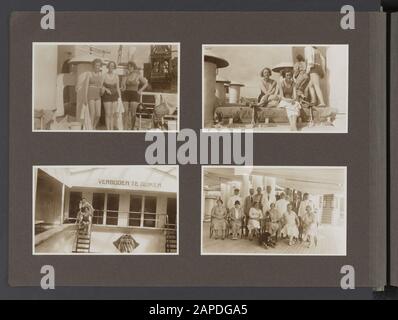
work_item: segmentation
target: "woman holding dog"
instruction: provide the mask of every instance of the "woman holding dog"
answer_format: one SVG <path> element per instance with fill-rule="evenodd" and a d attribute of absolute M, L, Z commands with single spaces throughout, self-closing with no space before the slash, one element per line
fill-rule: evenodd
<path fill-rule="evenodd" d="M 142 76 L 135 62 L 131 61 L 127 64 L 128 70 L 127 76 L 123 78 L 121 88 L 123 92 L 122 98 L 125 112 L 124 117 L 124 127 L 125 129 L 129 127 L 128 123 L 130 119 L 131 119 L 131 129 L 134 130 L 135 126 L 137 108 L 140 102 L 140 97 L 142 93 L 148 86 L 148 82 L 146 78 Z M 131 113 L 131 118 L 130 117 Z"/>

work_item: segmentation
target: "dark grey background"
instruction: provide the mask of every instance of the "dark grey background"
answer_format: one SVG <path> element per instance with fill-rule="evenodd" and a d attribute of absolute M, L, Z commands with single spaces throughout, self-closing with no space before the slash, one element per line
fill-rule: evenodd
<path fill-rule="evenodd" d="M 259 286 L 284 287 L 291 286 L 314 287 L 323 286 L 332 287 L 339 286 L 341 276 L 339 272 L 342 265 L 349 264 L 356 268 L 356 286 L 369 286 L 369 242 L 364 236 L 368 233 L 370 212 L 367 201 L 369 178 L 368 136 L 369 76 L 369 13 L 359 13 L 356 17 L 356 30 L 344 31 L 340 28 L 340 14 L 334 13 L 170 13 L 99 13 L 57 13 L 55 31 L 44 31 L 39 28 L 40 15 L 35 13 L 15 13 L 11 18 L 10 65 L 10 259 L 9 279 L 11 285 L 38 285 L 41 276 L 39 272 L 31 272 L 46 264 L 55 266 L 57 285 L 128 286 Z M 349 44 L 349 134 L 255 134 L 254 165 L 295 165 L 348 166 L 348 240 L 347 257 L 301 257 L 200 256 L 200 237 L 201 169 L 199 165 L 180 166 L 180 256 L 32 256 L 32 165 L 88 165 L 145 164 L 144 134 L 31 133 L 31 45 L 32 41 L 105 41 L 122 42 L 159 41 L 181 42 L 181 128 L 200 129 L 201 99 L 201 43 L 282 43 Z M 282 26 L 277 32 L 272 26 Z"/>
<path fill-rule="evenodd" d="M 391 214 L 390 223 L 390 232 L 389 234 L 391 238 L 390 245 L 390 275 L 391 284 L 398 287 L 398 207 L 396 199 L 396 195 L 398 194 L 398 169 L 397 165 L 398 161 L 398 136 L 397 132 L 398 114 L 398 101 L 396 92 L 396 88 L 398 88 L 397 73 L 398 75 L 398 14 L 396 13 L 391 16 L 391 35 L 390 33 L 391 41 L 391 60 L 390 77 L 391 81 L 390 86 L 391 90 L 390 97 L 390 128 L 389 126 L 390 137 L 391 171 L 390 186 L 391 188 L 390 193 L 391 205 L 390 210 Z"/>
<path fill-rule="evenodd" d="M 357 289 L 353 291 L 345 291 L 329 288 L 306 289 L 294 288 L 259 288 L 243 287 L 238 289 L 234 288 L 201 288 L 197 287 L 177 288 L 89 288 L 59 287 L 54 291 L 43 291 L 39 287 L 25 288 L 12 288 L 7 285 L 8 279 L 7 255 L 8 249 L 8 183 L 4 182 L 0 198 L 0 216 L 1 220 L 0 245 L 1 256 L 0 263 L 0 297 L 5 298 L 118 298 L 155 299 L 246 299 L 293 298 L 322 298 L 326 299 L 335 298 L 372 298 L 371 289 Z M 180 0 L 171 1 L 157 0 L 137 0 L 133 2 L 126 0 L 113 1 L 103 0 L 89 0 L 82 2 L 78 0 L 56 1 L 56 10 L 109 10 L 113 9 L 126 10 L 216 10 L 265 10 L 269 11 L 282 10 L 296 11 L 301 10 L 313 11 L 326 10 L 338 11 L 343 4 L 354 4 L 356 11 L 378 10 L 378 0 L 368 0 L 354 1 L 342 0 L 330 0 L 326 1 L 310 0 L 269 1 L 257 0 L 248 1 L 234 0 L 224 2 L 194 0 L 190 1 Z M 38 11 L 43 2 L 39 1 L 7 0 L 2 3 L 0 32 L 3 45 L 0 52 L 3 74 L 8 75 L 9 65 L 8 41 L 9 25 L 8 16 L 11 10 L 29 10 Z M 0 143 L 2 151 L 0 173 L 2 181 L 8 181 L 8 108 L 1 108 L 0 126 L 1 136 Z M 4 102 L 4 106 L 8 106 L 8 81 L 7 76 L 1 78 L 0 92 Z M 40 272 L 35 268 L 30 268 L 29 272 L 34 273 Z M 385 1 L 391 5 L 394 0 Z"/>

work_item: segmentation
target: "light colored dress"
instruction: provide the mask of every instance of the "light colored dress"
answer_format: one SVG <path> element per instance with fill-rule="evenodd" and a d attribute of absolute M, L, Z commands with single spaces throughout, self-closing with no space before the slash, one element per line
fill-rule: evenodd
<path fill-rule="evenodd" d="M 296 222 L 297 216 L 295 212 L 294 211 L 290 211 L 290 212 L 291 213 L 287 212 L 284 214 L 284 218 L 286 223 L 281 232 L 283 234 L 288 236 L 289 237 L 296 237 L 296 239 L 299 235 L 299 231 Z"/>
<path fill-rule="evenodd" d="M 249 231 L 251 231 L 255 229 L 260 229 L 260 220 L 262 217 L 262 211 L 253 207 L 253 208 L 250 209 L 249 214 L 249 218 L 247 228 L 248 226 Z"/>
<path fill-rule="evenodd" d="M 317 236 L 318 231 L 317 220 L 315 213 L 311 212 L 312 213 L 305 213 L 307 214 L 303 216 L 304 234 L 305 239 L 308 236 Z"/>
<path fill-rule="evenodd" d="M 226 220 L 227 212 L 225 207 L 222 207 L 214 206 L 211 213 L 212 219 L 212 225 L 215 231 L 224 231 L 226 228 Z"/>
<path fill-rule="evenodd" d="M 239 231 L 242 225 L 242 220 L 244 215 L 243 213 L 243 209 L 241 208 L 235 208 L 235 207 L 230 210 L 230 215 L 232 231 L 234 233 L 240 232 Z"/>

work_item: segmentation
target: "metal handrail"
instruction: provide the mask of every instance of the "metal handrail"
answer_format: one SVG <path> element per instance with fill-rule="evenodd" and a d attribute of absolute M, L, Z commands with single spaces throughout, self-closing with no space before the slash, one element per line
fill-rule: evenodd
<path fill-rule="evenodd" d="M 143 214 L 152 215 L 156 215 L 156 218 L 144 218 L 145 221 L 150 222 L 154 222 L 156 223 L 159 219 L 159 217 L 165 216 L 166 218 L 164 225 L 168 225 L 168 214 L 164 213 L 157 213 L 149 212 L 143 211 L 145 212 L 129 211 L 111 210 L 107 210 L 103 209 L 101 210 L 97 209 L 94 209 L 93 214 L 93 219 L 96 218 L 104 218 L 104 216 L 102 215 L 95 215 L 95 212 L 107 212 L 118 213 L 118 216 L 120 213 L 133 214 L 138 214 L 142 215 Z M 129 216 L 128 221 L 141 221 L 141 217 L 139 218 L 130 217 Z M 107 217 L 107 219 L 118 219 L 118 217 Z M 69 218 L 72 220 L 76 220 L 76 218 Z M 92 223 L 93 224 L 97 225 L 98 224 Z"/>

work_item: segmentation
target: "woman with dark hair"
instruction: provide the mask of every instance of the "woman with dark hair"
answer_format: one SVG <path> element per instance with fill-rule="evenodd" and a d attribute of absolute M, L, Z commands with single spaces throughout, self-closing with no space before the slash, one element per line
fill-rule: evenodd
<path fill-rule="evenodd" d="M 86 103 L 89 107 L 89 111 L 90 117 L 92 124 L 92 128 L 96 130 L 101 114 L 101 90 L 103 83 L 104 78 L 101 71 L 102 63 L 101 59 L 95 58 L 92 63 L 93 71 L 89 72 L 88 73 L 87 85 L 86 90 Z"/>
<path fill-rule="evenodd" d="M 142 76 L 135 62 L 131 61 L 127 64 L 128 70 L 127 76 L 122 79 L 121 89 L 123 92 L 122 98 L 125 111 L 124 118 L 124 128 L 127 129 L 129 117 L 131 112 L 131 128 L 133 131 L 135 127 L 136 117 L 136 113 L 137 107 L 140 101 L 140 96 L 149 84 L 146 78 Z"/>
<path fill-rule="evenodd" d="M 304 57 L 300 54 L 299 53 L 296 57 L 296 62 L 293 67 L 293 78 L 295 82 L 296 92 L 297 90 L 297 95 L 300 96 L 305 97 L 306 95 L 306 90 L 308 86 L 309 82 L 309 75 L 306 73 L 307 67 Z"/>
<path fill-rule="evenodd" d="M 271 69 L 266 67 L 261 70 L 260 74 L 261 78 L 260 83 L 260 89 L 261 91 L 258 100 L 260 106 L 265 107 L 267 106 L 269 102 L 273 101 L 277 98 L 275 94 L 276 94 L 277 88 L 277 82 L 274 80 L 270 78 L 272 74 L 272 73 Z"/>
<path fill-rule="evenodd" d="M 240 201 L 236 200 L 232 209 L 230 209 L 229 215 L 233 237 L 232 236 L 233 241 L 238 239 L 237 237 L 240 232 L 241 232 L 244 215 L 243 210 L 240 205 Z"/>
<path fill-rule="evenodd" d="M 295 84 L 293 78 L 293 72 L 289 69 L 285 69 L 281 71 L 282 80 L 279 85 L 278 93 L 279 91 L 280 101 L 278 107 L 285 108 L 287 113 L 287 115 L 290 125 L 291 131 L 297 131 L 297 119 L 299 115 L 301 107 L 297 100 L 296 102 L 297 97 Z"/>
<path fill-rule="evenodd" d="M 119 85 L 119 78 L 115 71 L 116 67 L 116 62 L 110 61 L 107 66 L 108 72 L 104 76 L 103 84 L 103 88 L 104 92 L 102 98 L 104 103 L 105 113 L 105 118 L 106 126 L 107 130 L 114 130 L 114 121 L 119 115 L 120 111 L 118 107 L 118 101 L 121 97 Z"/>

